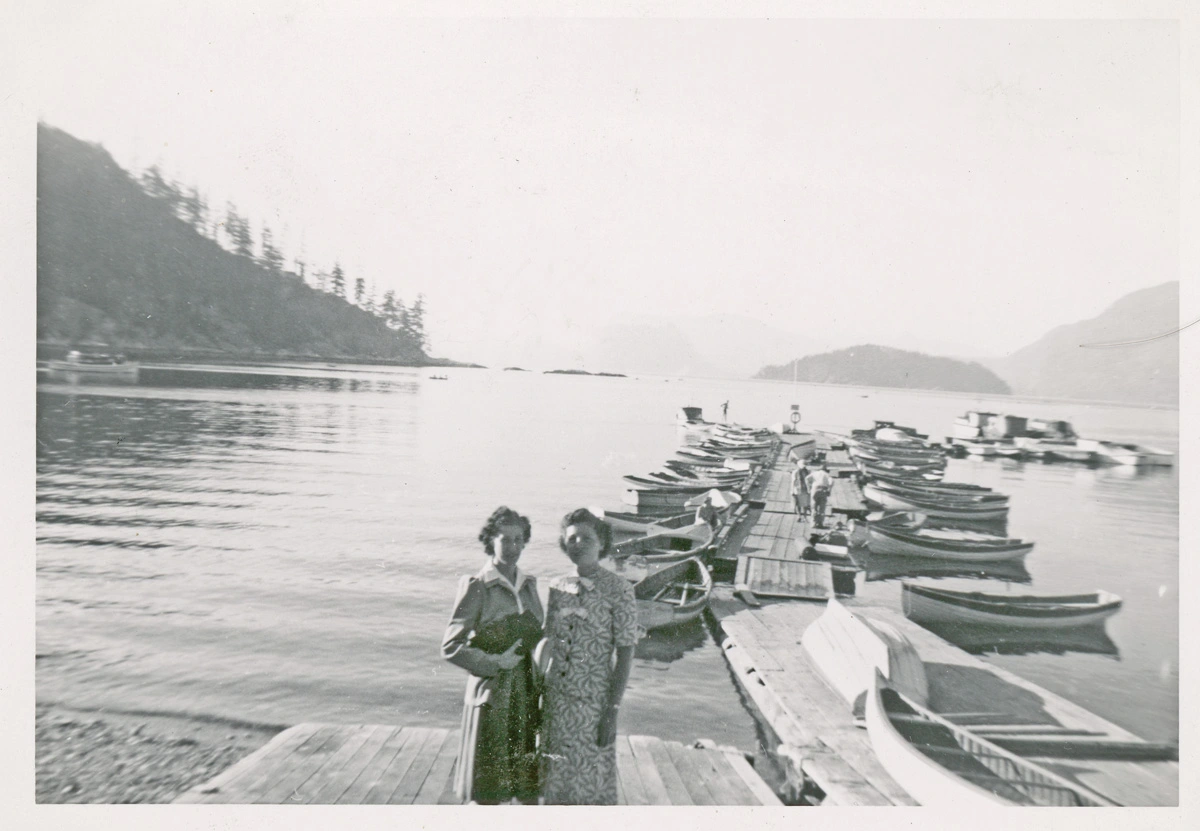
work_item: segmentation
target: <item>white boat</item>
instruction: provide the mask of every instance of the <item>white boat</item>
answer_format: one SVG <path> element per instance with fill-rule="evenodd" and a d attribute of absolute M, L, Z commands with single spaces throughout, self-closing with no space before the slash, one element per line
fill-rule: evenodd
<path fill-rule="evenodd" d="M 912 620 L 922 623 L 944 623 L 990 625 L 1037 630 L 1075 628 L 1094 625 L 1117 613 L 1122 605 L 1122 599 L 1113 593 L 1100 590 L 1094 592 L 1069 595 L 1014 595 L 957 591 L 905 582 L 902 589 L 903 612 Z"/>
<path fill-rule="evenodd" d="M 47 362 L 47 374 L 50 379 L 74 383 L 78 382 L 137 383 L 139 378 L 139 364 L 128 361 L 122 356 L 97 353 L 82 353 L 72 349 L 63 360 L 52 360 Z"/>
<path fill-rule="evenodd" d="M 712 580 L 707 568 L 697 558 L 687 558 L 648 575 L 634 585 L 638 622 L 647 631 L 688 622 L 699 616 L 707 606 L 712 590 Z"/>
<path fill-rule="evenodd" d="M 992 535 L 974 534 L 968 537 L 947 532 L 939 533 L 931 529 L 922 529 L 911 532 L 884 525 L 868 525 L 868 547 L 872 553 L 898 556 L 948 560 L 960 562 L 991 562 L 1024 558 L 1034 547 L 1034 543 Z"/>
<path fill-rule="evenodd" d="M 1004 805 L 1046 806 L 1108 806 L 1116 803 L 1037 764 L 1008 751 L 974 733 L 943 718 L 892 688 L 877 669 L 867 699 L 866 721 L 871 743 L 880 764 L 921 806 L 980 809 Z"/>
<path fill-rule="evenodd" d="M 602 517 L 618 537 L 639 536 L 684 528 L 695 524 L 694 511 L 682 513 L 669 517 L 652 517 L 633 513 L 610 511 L 594 511 L 597 515 Z"/>
<path fill-rule="evenodd" d="M 1084 447 L 1079 446 L 1075 440 L 1064 440 L 1037 438 L 1025 436 L 1019 436 L 1012 439 L 1015 445 L 1031 455 L 1044 456 L 1064 461 L 1091 462 L 1094 458 L 1094 451 Z"/>
<path fill-rule="evenodd" d="M 800 642 L 828 684 L 853 708 L 861 710 L 866 693 L 873 682 L 875 670 L 879 670 L 891 683 L 922 704 L 927 703 L 929 688 L 924 665 L 912 644 L 904 634 L 885 622 L 855 614 L 834 598 L 830 598 L 824 614 L 807 627 Z"/>
<path fill-rule="evenodd" d="M 1135 466 L 1172 466 L 1174 462 L 1174 454 L 1165 450 L 1129 443 L 1123 443 L 1099 440 L 1080 439 L 1075 442 L 1080 448 L 1092 451 L 1101 463 Z"/>

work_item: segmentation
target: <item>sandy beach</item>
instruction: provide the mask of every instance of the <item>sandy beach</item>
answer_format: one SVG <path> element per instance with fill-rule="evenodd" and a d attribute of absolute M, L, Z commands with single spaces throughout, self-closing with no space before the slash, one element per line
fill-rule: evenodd
<path fill-rule="evenodd" d="M 36 712 L 36 802 L 41 803 L 169 803 L 190 786 L 209 779 L 267 742 L 277 730 L 164 716 L 77 710 L 56 705 L 38 705 Z"/>

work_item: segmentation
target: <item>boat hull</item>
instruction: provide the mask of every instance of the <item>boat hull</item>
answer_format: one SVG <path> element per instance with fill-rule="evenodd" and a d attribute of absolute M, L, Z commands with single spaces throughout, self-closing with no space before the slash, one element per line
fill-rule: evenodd
<path fill-rule="evenodd" d="M 949 560 L 961 562 L 988 562 L 1023 559 L 1035 545 L 1016 540 L 1006 540 L 989 543 L 977 540 L 952 540 L 941 538 L 923 538 L 918 534 L 908 534 L 889 528 L 875 526 L 868 528 L 868 548 L 874 553 L 896 556 Z"/>
<path fill-rule="evenodd" d="M 634 587 L 639 625 L 648 631 L 686 623 L 698 617 L 708 605 L 712 589 L 712 579 L 706 567 L 696 558 L 689 558 L 667 568 L 656 571 L 638 582 Z"/>
<path fill-rule="evenodd" d="M 916 622 L 942 624 L 953 623 L 1035 630 L 1068 629 L 1098 625 L 1119 611 L 1122 601 L 1116 595 L 1100 591 L 1088 594 L 1060 596 L 1018 596 L 987 594 L 979 592 L 958 592 L 904 583 L 902 593 L 903 613 Z"/>
<path fill-rule="evenodd" d="M 922 513 L 932 517 L 978 521 L 983 520 L 996 520 L 1006 518 L 1009 510 L 1007 504 L 996 506 L 968 506 L 951 505 L 923 500 L 912 500 L 867 484 L 863 488 L 863 494 L 865 498 L 885 508 L 895 510 Z"/>
<path fill-rule="evenodd" d="M 135 363 L 109 364 L 90 364 L 56 360 L 47 362 L 47 376 L 52 380 L 71 382 L 120 383 L 137 383 L 139 379 L 139 365 Z"/>

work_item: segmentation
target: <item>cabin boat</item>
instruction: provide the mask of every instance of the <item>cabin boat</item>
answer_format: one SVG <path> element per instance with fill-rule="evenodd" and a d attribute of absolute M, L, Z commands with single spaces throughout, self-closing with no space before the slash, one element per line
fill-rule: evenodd
<path fill-rule="evenodd" d="M 102 353 L 86 353 L 71 349 L 63 360 L 52 360 L 47 363 L 48 377 L 53 380 L 73 382 L 137 383 L 139 378 L 139 365 L 135 362 L 127 361 L 123 355 Z"/>
<path fill-rule="evenodd" d="M 1036 630 L 1072 628 L 1095 625 L 1117 613 L 1122 605 L 1122 599 L 1113 593 L 1100 590 L 1094 592 L 1068 595 L 1016 595 L 958 591 L 905 582 L 902 586 L 902 602 L 905 615 L 919 623 L 990 625 Z"/>

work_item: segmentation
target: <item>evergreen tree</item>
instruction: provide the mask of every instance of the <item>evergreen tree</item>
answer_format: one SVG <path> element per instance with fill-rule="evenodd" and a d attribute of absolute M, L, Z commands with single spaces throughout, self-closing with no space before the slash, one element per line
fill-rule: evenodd
<path fill-rule="evenodd" d="M 427 345 L 427 339 L 425 334 L 423 321 L 425 309 L 424 295 L 419 294 L 410 308 L 405 311 L 402 327 L 402 332 L 407 335 L 425 352 Z"/>
<path fill-rule="evenodd" d="M 261 234 L 261 255 L 258 263 L 273 273 L 279 274 L 282 270 L 284 259 L 282 253 L 274 246 L 272 233 L 268 226 L 264 223 Z"/>
<path fill-rule="evenodd" d="M 344 299 L 346 295 L 345 276 L 339 264 L 336 263 L 330 276 L 330 289 L 333 294 Z"/>
<path fill-rule="evenodd" d="M 365 279 L 361 277 L 355 278 L 354 287 L 354 295 L 355 305 L 362 307 L 365 295 Z"/>
<path fill-rule="evenodd" d="M 394 290 L 387 290 L 384 295 L 379 310 L 379 315 L 389 327 L 393 329 L 397 328 L 396 323 L 396 304 L 397 302 Z"/>
<path fill-rule="evenodd" d="M 237 213 L 234 205 L 230 201 L 227 205 L 225 224 L 226 232 L 232 245 L 234 253 L 247 257 L 253 258 L 253 241 L 250 231 L 249 222 Z"/>

